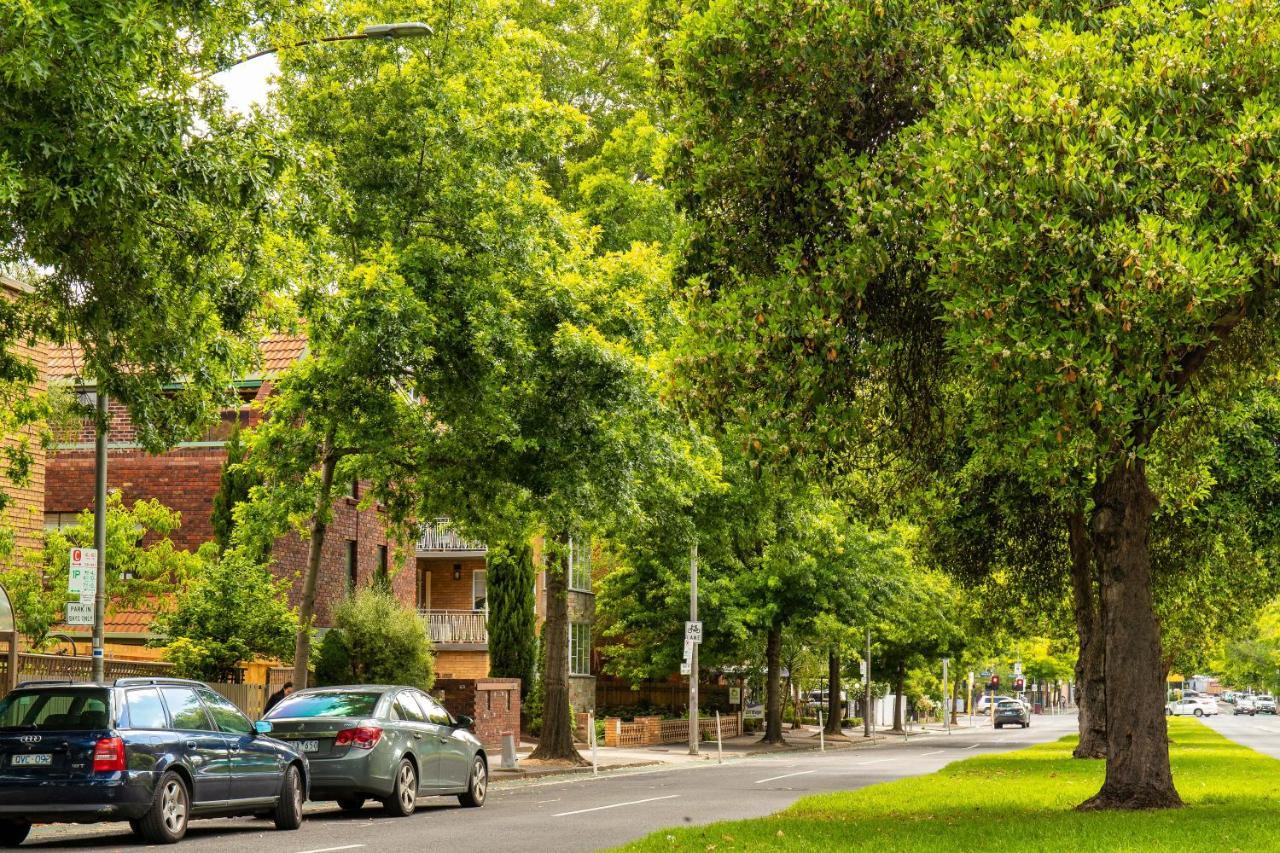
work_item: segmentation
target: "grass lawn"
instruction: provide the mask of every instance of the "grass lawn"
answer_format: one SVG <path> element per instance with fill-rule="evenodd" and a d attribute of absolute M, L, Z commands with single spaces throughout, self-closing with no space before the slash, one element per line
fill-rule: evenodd
<path fill-rule="evenodd" d="M 1103 762 L 1071 759 L 1074 737 L 1002 755 L 970 758 L 933 774 L 871 786 L 857 791 L 810 796 L 772 817 L 660 831 L 629 846 L 625 850 L 722 850 L 755 849 L 914 851 L 1132 851 L 1280 851 L 1280 762 L 1227 740 L 1190 718 L 1170 720 L 1171 753 L 1175 783 L 1187 807 L 1171 811 L 1128 813 L 1077 813 L 1072 808 L 1096 792 L 1102 782 Z"/>

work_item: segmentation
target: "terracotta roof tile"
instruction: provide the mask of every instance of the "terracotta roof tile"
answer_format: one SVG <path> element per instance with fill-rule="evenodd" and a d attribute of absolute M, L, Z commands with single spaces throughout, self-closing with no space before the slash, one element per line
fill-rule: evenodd
<path fill-rule="evenodd" d="M 260 341 L 261 372 L 253 376 L 270 377 L 286 369 L 305 354 L 307 343 L 305 336 L 299 335 L 269 335 Z M 48 374 L 51 379 L 66 379 L 80 377 L 83 368 L 84 358 L 81 348 L 75 344 L 69 344 L 64 346 L 52 348 L 49 355 Z"/>
<path fill-rule="evenodd" d="M 108 611 L 104 624 L 104 633 L 108 635 L 117 634 L 151 634 L 150 626 L 158 614 L 156 609 L 137 609 L 133 610 Z M 60 624 L 53 628 L 54 632 L 81 634 L 92 632 L 89 626 L 68 626 L 64 624 Z"/>

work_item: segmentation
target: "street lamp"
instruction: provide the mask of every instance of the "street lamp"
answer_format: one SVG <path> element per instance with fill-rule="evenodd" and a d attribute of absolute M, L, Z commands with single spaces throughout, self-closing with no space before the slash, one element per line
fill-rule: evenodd
<path fill-rule="evenodd" d="M 266 48 L 241 58 L 219 70 L 220 73 L 265 55 L 276 53 L 283 49 L 289 49 L 322 43 L 352 40 L 425 38 L 433 35 L 434 31 L 428 24 L 420 22 L 398 22 L 366 25 L 359 32 L 304 40 L 290 44 Z"/>

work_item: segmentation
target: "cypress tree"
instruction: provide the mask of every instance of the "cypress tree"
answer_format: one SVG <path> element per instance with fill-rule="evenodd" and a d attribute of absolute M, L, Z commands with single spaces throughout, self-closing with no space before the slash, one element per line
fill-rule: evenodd
<path fill-rule="evenodd" d="M 536 627 L 534 593 L 535 575 L 531 548 L 526 542 L 515 546 L 497 546 L 490 549 L 488 559 L 487 592 L 489 599 L 488 629 L 490 656 L 490 672 L 493 677 L 513 677 L 521 679 L 521 697 L 525 698 L 533 683 L 536 664 Z"/>

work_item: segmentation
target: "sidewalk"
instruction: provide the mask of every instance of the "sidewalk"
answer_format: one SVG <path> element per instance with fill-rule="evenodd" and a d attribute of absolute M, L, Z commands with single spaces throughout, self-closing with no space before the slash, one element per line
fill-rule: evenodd
<path fill-rule="evenodd" d="M 767 745 L 760 743 L 760 733 L 744 735 L 722 741 L 724 761 L 769 754 L 818 750 L 824 745 L 827 750 L 871 748 L 880 743 L 924 736 L 945 734 L 945 726 L 931 723 L 928 727 L 915 726 L 904 734 L 877 731 L 870 739 L 864 737 L 861 729 L 846 729 L 844 735 L 839 739 L 819 738 L 817 726 L 806 726 L 797 730 L 784 728 L 784 745 Z M 689 755 L 687 744 L 680 743 L 629 748 L 598 746 L 596 755 L 599 771 L 613 771 L 663 765 L 689 765 L 718 760 L 717 744 L 713 740 L 700 743 L 699 755 Z M 491 771 L 493 782 L 525 780 L 550 776 L 593 772 L 591 767 L 521 767 L 515 771 L 498 768 L 496 755 Z M 518 750 L 518 764 L 522 766 L 536 746 L 533 742 L 523 742 Z M 970 730 L 966 717 L 951 729 L 956 732 Z M 579 753 L 590 762 L 591 754 L 589 747 L 578 743 Z"/>

